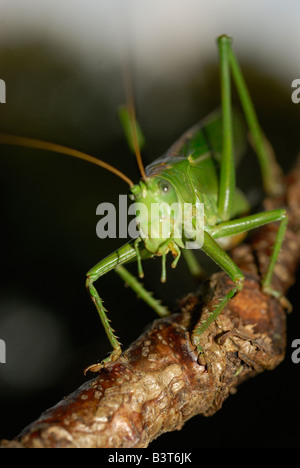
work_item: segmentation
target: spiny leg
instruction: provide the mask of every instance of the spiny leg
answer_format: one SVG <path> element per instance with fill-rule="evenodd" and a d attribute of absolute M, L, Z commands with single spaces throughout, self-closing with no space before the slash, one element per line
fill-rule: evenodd
<path fill-rule="evenodd" d="M 170 314 L 168 310 L 165 306 L 161 305 L 160 301 L 153 297 L 151 292 L 147 291 L 141 283 L 123 266 L 120 265 L 115 268 L 115 272 L 123 279 L 123 281 L 135 291 L 138 297 L 139 297 L 153 309 L 160 317 L 164 317 Z"/>
<path fill-rule="evenodd" d="M 88 370 L 96 372 L 101 369 L 104 365 L 117 359 L 121 352 L 121 344 L 116 336 L 108 318 L 106 314 L 107 310 L 104 308 L 103 303 L 93 283 L 102 276 L 115 268 L 118 264 L 126 262 L 136 258 L 136 250 L 135 245 L 130 242 L 114 252 L 94 266 L 87 274 L 86 285 L 91 298 L 95 305 L 109 341 L 113 349 L 112 353 L 99 364 L 93 364 L 85 369 L 85 375 Z"/>
<path fill-rule="evenodd" d="M 86 286 L 95 305 L 104 328 L 110 343 L 113 349 L 112 353 L 99 364 L 95 364 L 88 367 L 85 371 L 85 373 L 89 370 L 96 372 L 107 364 L 116 360 L 121 353 L 121 344 L 116 336 L 107 316 L 107 312 L 103 305 L 103 303 L 93 283 L 98 280 L 102 276 L 110 271 L 115 269 L 118 265 L 137 259 L 137 245 L 136 241 L 130 241 L 119 249 L 108 256 L 93 267 L 87 274 Z M 149 258 L 151 255 L 142 248 L 139 252 L 142 258 Z"/>
<path fill-rule="evenodd" d="M 199 326 L 193 331 L 193 337 L 199 337 L 219 315 L 236 293 L 243 289 L 244 275 L 231 258 L 218 244 L 208 232 L 204 232 L 204 240 L 202 250 L 217 264 L 227 273 L 234 283 L 234 287 L 228 292 L 215 308 L 209 317 Z M 203 353 L 202 347 L 198 343 L 197 348 L 200 353 Z"/>
<path fill-rule="evenodd" d="M 86 284 L 100 317 L 102 323 L 113 349 L 112 353 L 108 357 L 101 361 L 101 363 L 93 364 L 87 367 L 84 371 L 85 375 L 88 371 L 97 372 L 103 367 L 109 363 L 114 362 L 120 355 L 122 351 L 121 344 L 115 334 L 113 329 L 110 324 L 106 314 L 106 310 L 103 305 L 102 301 L 93 283 L 100 276 L 95 276 L 92 278 L 88 276 Z M 154 298 L 150 292 L 146 290 L 140 282 L 120 264 L 114 267 L 114 270 L 124 281 L 129 286 L 135 291 L 137 295 L 143 299 L 159 316 L 164 317 L 170 314 L 169 313 L 168 309 L 164 306 L 158 300 Z"/>
<path fill-rule="evenodd" d="M 273 272 L 275 267 L 282 243 L 284 239 L 287 226 L 288 222 L 288 218 L 284 210 L 282 210 L 283 214 L 281 220 L 282 218 L 276 237 L 275 242 L 270 260 L 266 274 L 262 281 L 262 286 L 264 291 L 278 298 L 282 298 L 282 294 L 272 288 L 271 284 Z M 288 307 L 289 310 L 291 310 L 291 306 L 287 300 L 283 298 L 283 305 Z"/>
<path fill-rule="evenodd" d="M 170 313 L 166 307 L 162 305 L 160 301 L 154 298 L 151 292 L 147 291 L 141 283 L 122 265 L 116 266 L 115 271 L 131 289 L 136 292 L 137 296 L 144 300 L 144 302 L 150 306 L 160 317 L 164 317 L 169 315 Z M 177 264 L 180 257 L 181 251 L 175 242 L 171 241 L 168 245 L 174 257 L 171 267 L 175 268 Z M 166 279 L 166 252 L 162 256 L 162 270 L 161 279 L 163 283 Z M 138 243 L 135 240 L 135 249 Z"/>
<path fill-rule="evenodd" d="M 272 222 L 281 221 L 277 232 L 273 249 L 270 259 L 267 271 L 262 282 L 262 290 L 268 294 L 280 299 L 285 307 L 290 308 L 289 302 L 280 293 L 271 287 L 271 282 L 274 269 L 284 237 L 288 221 L 284 208 L 267 212 L 260 213 L 235 220 L 221 223 L 210 230 L 210 233 L 205 232 L 205 241 L 202 248 L 204 252 L 212 258 L 230 277 L 235 283 L 235 287 L 228 292 L 216 307 L 207 320 L 193 331 L 193 336 L 200 336 L 218 316 L 236 293 L 242 290 L 244 278 L 242 273 L 229 256 L 214 240 L 220 238 L 241 233 L 261 226 Z M 198 344 L 198 352 L 203 352 L 201 346 Z"/>
<path fill-rule="evenodd" d="M 238 90 L 248 124 L 254 140 L 265 184 L 274 189 L 274 176 L 270 177 L 271 169 L 271 161 L 265 146 L 262 133 L 247 89 L 241 73 L 232 51 L 231 46 L 232 39 L 227 36 L 223 35 L 218 40 L 220 58 L 221 76 L 222 127 L 223 127 L 222 157 L 220 171 L 220 180 L 218 205 L 219 217 L 225 221 L 210 231 L 212 236 L 205 232 L 202 250 L 208 254 L 230 277 L 235 283 L 235 287 L 231 289 L 215 309 L 209 318 L 199 327 L 194 331 L 194 335 L 201 335 L 206 328 L 211 324 L 235 294 L 242 289 L 244 278 L 242 273 L 227 254 L 213 239 L 243 232 L 263 224 L 274 221 L 281 221 L 267 273 L 263 281 L 263 289 L 273 295 L 278 294 L 270 286 L 271 279 L 285 231 L 287 222 L 284 210 L 279 210 L 272 214 L 264 213 L 252 218 L 243 218 L 244 222 L 240 220 L 229 221 L 232 209 L 233 198 L 235 191 L 235 180 L 231 110 L 230 65 Z"/>
<path fill-rule="evenodd" d="M 86 284 L 87 288 L 96 307 L 103 326 L 105 330 L 106 334 L 113 349 L 112 353 L 106 358 L 102 360 L 101 364 L 93 364 L 87 367 L 84 372 L 85 374 L 89 371 L 96 372 L 110 362 L 114 362 L 120 355 L 122 351 L 121 344 L 115 334 L 113 329 L 109 323 L 110 321 L 106 315 L 107 311 L 104 307 L 101 298 L 100 298 L 96 289 L 93 284 L 93 280 L 87 277 Z"/>

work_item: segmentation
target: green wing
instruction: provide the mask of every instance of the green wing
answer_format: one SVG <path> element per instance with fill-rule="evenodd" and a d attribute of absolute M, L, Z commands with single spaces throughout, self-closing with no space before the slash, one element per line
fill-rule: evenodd
<path fill-rule="evenodd" d="M 156 175 L 163 170 L 166 165 L 171 165 L 175 164 L 184 158 L 195 160 L 208 153 L 212 153 L 214 159 L 220 162 L 222 151 L 222 124 L 220 111 L 215 111 L 203 120 L 196 124 L 182 135 L 169 149 L 163 156 L 157 159 L 145 168 L 148 176 Z M 232 115 L 234 142 L 234 150 L 237 165 L 246 147 L 246 130 L 244 122 L 239 112 L 233 109 Z"/>
<path fill-rule="evenodd" d="M 215 159 L 219 161 L 221 159 L 222 151 L 222 126 L 221 111 L 215 111 L 183 134 L 181 138 L 170 148 L 166 154 L 166 156 L 183 156 L 195 159 L 209 152 L 212 152 Z M 232 114 L 232 120 L 234 140 L 234 151 L 237 164 L 246 147 L 246 130 L 244 122 L 239 112 L 233 109 Z"/>

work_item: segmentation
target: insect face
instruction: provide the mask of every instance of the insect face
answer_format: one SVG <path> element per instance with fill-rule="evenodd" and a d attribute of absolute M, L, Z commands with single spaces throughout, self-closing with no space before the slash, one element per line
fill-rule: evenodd
<path fill-rule="evenodd" d="M 135 201 L 138 228 L 148 250 L 159 255 L 167 253 L 168 249 L 167 245 L 169 240 L 174 237 L 174 227 L 176 223 L 177 215 L 180 208 L 175 188 L 169 181 L 160 177 L 150 177 L 138 184 L 131 187 L 132 197 Z"/>

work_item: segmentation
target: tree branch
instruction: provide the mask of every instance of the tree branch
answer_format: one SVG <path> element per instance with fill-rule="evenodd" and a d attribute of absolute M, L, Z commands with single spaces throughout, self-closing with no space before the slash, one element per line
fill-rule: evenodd
<path fill-rule="evenodd" d="M 2 440 L 1 447 L 145 447 L 162 433 L 180 429 L 188 419 L 198 414 L 211 415 L 221 408 L 223 402 L 240 383 L 264 370 L 276 367 L 284 358 L 286 338 L 285 312 L 280 302 L 262 293 L 260 289 L 260 276 L 266 269 L 278 226 L 274 224 L 258 229 L 248 242 L 234 248 L 230 255 L 246 275 L 244 288 L 231 302 L 229 306 L 201 336 L 198 343 L 192 333 L 194 327 L 208 316 L 214 306 L 233 285 L 225 273 L 214 274 L 201 288 L 199 294 L 189 294 L 180 304 L 180 313 L 155 321 L 145 333 L 129 347 L 115 363 L 102 370 L 96 377 L 85 383 L 73 393 L 45 412 L 12 441 Z M 294 282 L 294 275 L 300 259 L 300 164 L 284 179 L 285 192 L 281 198 L 269 198 L 264 201 L 267 210 L 284 207 L 288 210 L 289 223 L 286 235 L 274 273 L 273 286 L 284 294 Z M 196 346 L 200 343 L 205 352 L 205 359 L 197 355 Z"/>

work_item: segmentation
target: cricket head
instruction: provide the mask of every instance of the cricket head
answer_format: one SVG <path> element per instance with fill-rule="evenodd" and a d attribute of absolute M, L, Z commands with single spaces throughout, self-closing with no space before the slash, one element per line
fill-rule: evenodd
<path fill-rule="evenodd" d="M 169 240 L 176 238 L 176 230 L 178 215 L 178 211 L 181 208 L 175 188 L 172 183 L 162 177 L 147 177 L 139 182 L 139 184 L 133 185 L 130 189 L 132 194 L 131 197 L 135 202 L 136 219 L 140 234 L 144 241 L 148 251 L 161 255 L 167 253 Z"/>

